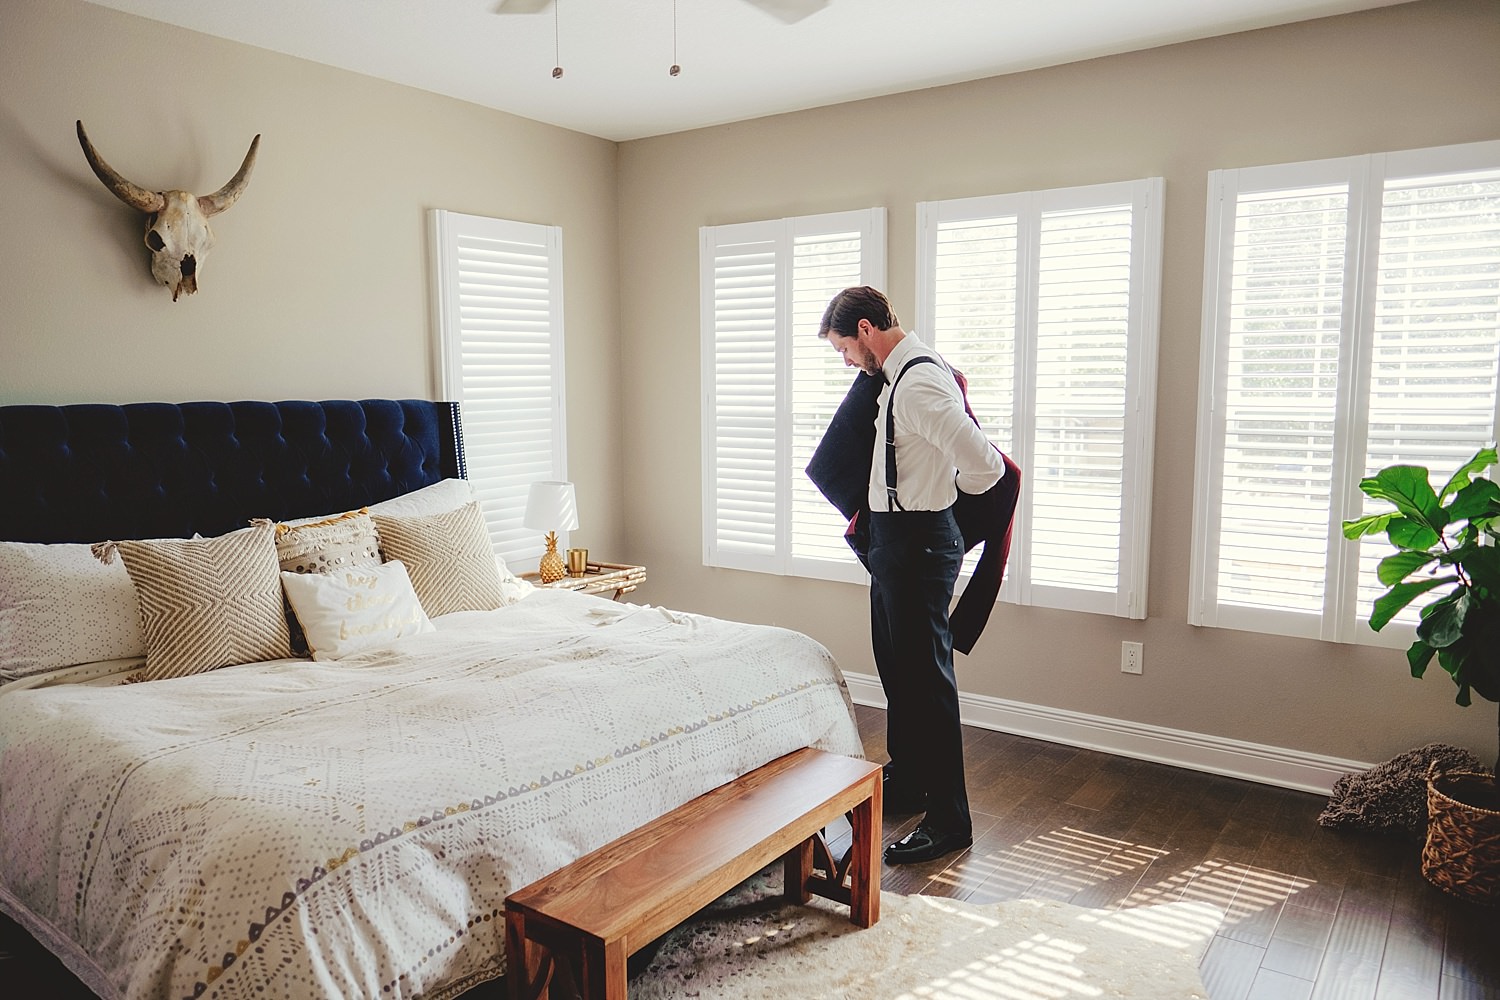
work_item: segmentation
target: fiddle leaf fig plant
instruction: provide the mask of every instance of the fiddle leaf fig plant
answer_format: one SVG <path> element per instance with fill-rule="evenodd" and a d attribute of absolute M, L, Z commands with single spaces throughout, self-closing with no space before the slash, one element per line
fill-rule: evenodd
<path fill-rule="evenodd" d="M 1433 595 L 1421 608 L 1416 638 L 1406 653 L 1412 676 L 1421 678 L 1434 657 L 1458 686 L 1457 704 L 1471 705 L 1471 691 L 1488 700 L 1500 703 L 1500 545 L 1500 485 L 1477 475 L 1498 461 L 1495 447 L 1484 448 L 1454 473 L 1441 490 L 1433 490 L 1426 467 L 1393 465 L 1360 482 L 1360 489 L 1371 498 L 1387 502 L 1396 509 L 1343 522 L 1344 537 L 1352 540 L 1384 533 L 1397 551 L 1378 563 L 1378 580 L 1389 589 L 1375 599 L 1369 625 L 1377 632 L 1417 598 Z"/>

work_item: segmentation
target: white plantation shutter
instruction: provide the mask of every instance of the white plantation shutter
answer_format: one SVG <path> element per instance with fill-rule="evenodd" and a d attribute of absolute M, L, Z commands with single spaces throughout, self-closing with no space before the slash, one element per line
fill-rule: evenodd
<path fill-rule="evenodd" d="M 841 538 L 845 523 L 807 478 L 803 470 L 854 375 L 817 333 L 822 313 L 835 292 L 855 284 L 881 284 L 884 279 L 884 211 L 873 210 L 704 228 L 701 233 L 703 364 L 704 560 L 707 565 L 836 579 L 861 580 L 862 570 Z"/>
<path fill-rule="evenodd" d="M 861 230 L 794 236 L 792 253 L 790 461 L 785 470 L 790 489 L 790 550 L 796 575 L 818 575 L 817 562 L 841 564 L 862 579 L 863 573 L 843 536 L 848 523 L 808 478 L 804 471 L 835 410 L 844 398 L 856 374 L 826 340 L 816 335 L 824 311 L 835 294 L 848 287 L 884 281 L 866 275 L 866 238 Z M 867 213 L 859 213 L 857 220 L 868 228 Z"/>
<path fill-rule="evenodd" d="M 1340 524 L 1366 512 L 1358 480 L 1396 462 L 1429 467 L 1436 486 L 1496 433 L 1496 369 L 1500 348 L 1500 142 L 1213 173 L 1211 177 L 1190 622 L 1378 645 L 1406 645 L 1417 614 L 1410 608 L 1397 620 L 1409 626 L 1373 633 L 1367 626 L 1372 600 L 1383 591 L 1374 567 L 1392 549 L 1383 539 L 1344 540 Z"/>
<path fill-rule="evenodd" d="M 541 534 L 522 525 L 529 485 L 536 480 L 566 480 L 563 374 L 561 229 L 437 210 L 432 213 L 444 399 L 461 401 L 468 474 L 481 500 L 494 549 L 518 572 L 536 562 L 545 548 Z"/>
<path fill-rule="evenodd" d="M 1349 240 L 1347 184 L 1243 195 L 1236 206 L 1222 408 L 1225 426 L 1218 501 L 1220 552 L 1217 581 L 1220 600 L 1248 609 L 1285 608 L 1321 616 L 1330 536 L 1329 513 L 1335 463 L 1333 446 Z"/>
<path fill-rule="evenodd" d="M 705 522 L 716 558 L 706 560 L 709 564 L 753 569 L 776 557 L 778 536 L 777 415 L 780 404 L 776 375 L 778 366 L 777 306 L 779 291 L 777 225 L 746 225 L 736 242 L 720 244 L 706 265 L 712 267 L 711 340 L 705 347 L 705 360 L 711 360 L 712 422 L 713 433 L 706 436 L 705 448 L 710 451 L 706 484 L 713 492 L 705 506 Z M 762 229 L 766 238 L 755 238 Z"/>
<path fill-rule="evenodd" d="M 1144 618 L 1161 244 L 1162 182 L 1147 180 L 1074 189 L 920 204 L 919 311 L 934 347 L 968 378 L 970 403 L 987 436 L 1022 467 L 1022 490 L 1003 597 L 1027 604 Z"/>

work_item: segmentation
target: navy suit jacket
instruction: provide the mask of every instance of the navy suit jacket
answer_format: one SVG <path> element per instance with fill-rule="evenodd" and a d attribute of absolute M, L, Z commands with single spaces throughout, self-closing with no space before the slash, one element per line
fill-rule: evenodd
<path fill-rule="evenodd" d="M 863 564 L 867 565 L 868 492 L 882 380 L 859 372 L 805 469 L 809 478 L 850 523 L 844 536 Z M 984 545 L 971 580 L 949 616 L 954 649 L 969 654 L 986 625 L 999 590 L 1010 546 L 1012 525 L 1020 484 L 1020 470 L 1009 457 L 1002 454 L 1006 472 L 997 484 L 983 494 L 959 493 L 954 506 L 954 517 L 963 536 L 966 551 Z M 966 379 L 954 368 L 954 375 L 965 394 L 965 407 L 972 419 L 966 396 Z"/>

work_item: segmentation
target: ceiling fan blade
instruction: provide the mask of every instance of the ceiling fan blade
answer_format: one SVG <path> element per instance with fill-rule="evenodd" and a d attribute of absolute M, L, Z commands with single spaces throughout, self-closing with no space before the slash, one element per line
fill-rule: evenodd
<path fill-rule="evenodd" d="M 830 0 L 744 0 L 787 24 L 795 23 L 825 8 Z"/>
<path fill-rule="evenodd" d="M 551 4 L 552 0 L 499 0 L 494 9 L 495 14 L 537 14 Z"/>

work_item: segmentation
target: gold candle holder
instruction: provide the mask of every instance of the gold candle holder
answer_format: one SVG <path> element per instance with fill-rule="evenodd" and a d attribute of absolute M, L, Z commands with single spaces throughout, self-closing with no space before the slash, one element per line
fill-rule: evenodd
<path fill-rule="evenodd" d="M 588 559 L 588 550 L 584 548 L 569 548 L 567 554 L 567 564 L 568 574 L 572 577 L 582 577 L 586 574 Z"/>

